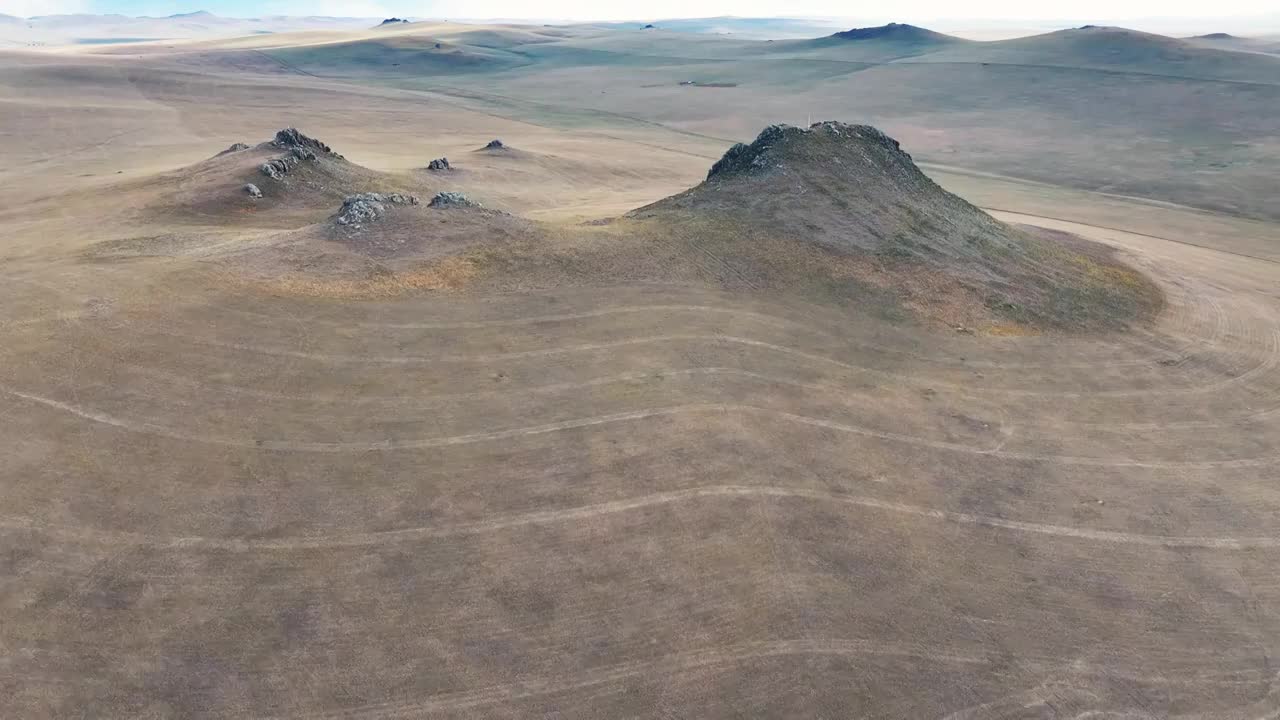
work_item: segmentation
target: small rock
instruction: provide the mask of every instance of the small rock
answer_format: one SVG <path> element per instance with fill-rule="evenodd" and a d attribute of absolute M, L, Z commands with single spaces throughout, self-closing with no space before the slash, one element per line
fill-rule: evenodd
<path fill-rule="evenodd" d="M 434 196 L 429 203 L 430 207 L 481 207 L 480 203 L 470 200 L 465 194 L 457 192 L 441 192 Z"/>
<path fill-rule="evenodd" d="M 253 198 L 260 198 L 264 196 L 261 191 L 255 184 L 249 183 L 242 187 L 244 191 Z"/>
<path fill-rule="evenodd" d="M 450 164 L 447 158 L 432 159 L 428 165 L 428 169 L 434 171 L 444 171 L 452 169 Z"/>
<path fill-rule="evenodd" d="M 485 149 L 492 150 L 499 150 L 507 148 L 501 139 L 494 139 L 488 143 L 485 147 Z"/>

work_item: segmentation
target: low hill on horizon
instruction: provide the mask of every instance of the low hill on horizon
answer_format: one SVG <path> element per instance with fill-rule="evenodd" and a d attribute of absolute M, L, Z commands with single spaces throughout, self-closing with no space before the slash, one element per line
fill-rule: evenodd
<path fill-rule="evenodd" d="M 1086 26 L 1026 37 L 988 42 L 971 42 L 907 61 L 932 62 L 977 62 L 995 64 L 1062 66 L 1201 79 L 1280 85 L 1280 60 L 1224 49 L 1206 48 L 1185 40 L 1117 27 Z"/>
<path fill-rule="evenodd" d="M 300 16 L 267 16 L 252 18 L 224 17 L 205 10 L 159 17 L 112 14 L 98 15 L 85 13 L 26 17 L 0 16 L 0 46 L 106 45 L 161 40 L 185 40 L 322 30 L 349 30 L 364 29 L 382 19 L 350 17 Z"/>

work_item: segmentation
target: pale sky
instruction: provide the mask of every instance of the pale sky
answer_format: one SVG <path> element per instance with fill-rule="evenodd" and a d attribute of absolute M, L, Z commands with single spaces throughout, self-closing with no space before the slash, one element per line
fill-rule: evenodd
<path fill-rule="evenodd" d="M 166 15 L 203 9 L 224 16 L 248 17 L 277 14 L 382 17 L 394 15 L 420 17 L 598 20 L 639 20 L 726 15 L 765 17 L 781 16 L 842 17 L 924 22 L 933 19 L 1014 20 L 1042 21 L 1086 19 L 1097 23 L 1142 18 L 1244 17 L 1277 13 L 1277 0 L 1082 0 L 1067 2 L 1037 2 L 1025 0 L 969 0 L 961 4 L 950 0 L 909 0 L 861 5 L 838 0 L 649 0 L 643 3 L 593 0 L 541 0 L 534 2 L 515 0 L 0 0 L 0 13 L 22 16 L 78 12 L 135 15 Z"/>

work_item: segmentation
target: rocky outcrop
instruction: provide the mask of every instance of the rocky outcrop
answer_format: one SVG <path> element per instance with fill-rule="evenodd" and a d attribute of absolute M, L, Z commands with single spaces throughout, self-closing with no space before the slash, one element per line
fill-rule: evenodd
<path fill-rule="evenodd" d="M 434 196 L 430 202 L 429 206 L 434 208 L 465 207 L 477 208 L 482 207 L 480 203 L 471 200 L 465 194 L 457 192 L 441 192 Z"/>
<path fill-rule="evenodd" d="M 296 148 L 289 154 L 269 160 L 260 166 L 260 170 L 263 175 L 275 180 L 280 180 L 294 168 L 302 162 L 306 161 L 315 162 L 319 157 L 312 152 Z"/>
<path fill-rule="evenodd" d="M 271 159 L 260 166 L 261 173 L 274 180 L 280 180 L 294 168 L 303 162 L 316 162 L 322 157 L 342 158 L 325 143 L 305 135 L 295 128 L 287 128 L 277 132 L 273 140 L 266 144 L 270 147 L 285 150 L 287 154 Z"/>
<path fill-rule="evenodd" d="M 361 193 L 346 198 L 335 220 L 337 224 L 353 229 L 359 229 L 363 224 L 377 220 L 384 214 L 388 205 L 419 205 L 419 199 L 415 196 L 396 193 Z"/>
<path fill-rule="evenodd" d="M 219 156 L 250 149 L 252 147 L 245 143 L 238 142 L 233 144 L 226 149 L 218 153 Z"/>
<path fill-rule="evenodd" d="M 286 128 L 277 132 L 274 138 L 269 144 L 273 147 L 289 150 L 300 150 L 317 154 L 341 156 L 336 153 L 326 144 L 318 140 L 305 135 L 295 128 Z"/>
<path fill-rule="evenodd" d="M 379 25 L 383 26 L 398 24 L 407 24 L 411 22 L 409 20 L 395 17 L 391 17 L 383 20 Z"/>
<path fill-rule="evenodd" d="M 452 169 L 449 160 L 445 158 L 432 159 L 428 165 L 428 169 L 434 171 L 446 171 Z"/>
<path fill-rule="evenodd" d="M 252 198 L 260 198 L 264 196 L 256 184 L 248 183 L 243 186 L 243 190 Z"/>
<path fill-rule="evenodd" d="M 499 139 L 494 139 L 487 144 L 484 148 L 486 150 L 503 150 L 507 148 L 503 141 Z"/>
<path fill-rule="evenodd" d="M 910 162 L 911 156 L 900 149 L 900 143 L 876 128 L 865 125 L 852 125 L 839 122 L 829 121 L 815 124 L 805 129 L 787 125 L 772 125 L 764 129 L 751 144 L 738 143 L 731 147 L 712 167 L 707 176 L 708 180 L 739 173 L 760 171 L 781 165 L 787 155 L 779 150 L 785 145 L 802 138 L 807 134 L 816 133 L 846 140 L 853 143 L 871 143 L 901 154 L 904 160 Z"/>

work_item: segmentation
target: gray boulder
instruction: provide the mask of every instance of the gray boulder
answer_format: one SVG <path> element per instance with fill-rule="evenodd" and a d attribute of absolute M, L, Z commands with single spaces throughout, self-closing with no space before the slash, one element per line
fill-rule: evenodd
<path fill-rule="evenodd" d="M 419 199 L 415 196 L 396 193 L 362 193 L 350 196 L 345 199 L 336 219 L 337 224 L 357 229 L 365 223 L 377 220 L 384 214 L 388 205 L 419 205 Z"/>
<path fill-rule="evenodd" d="M 259 169 L 262 174 L 274 180 L 280 180 L 298 163 L 298 159 L 290 155 L 272 159 L 262 164 Z"/>
<path fill-rule="evenodd" d="M 491 150 L 499 150 L 506 149 L 506 146 L 501 139 L 494 139 L 487 144 L 484 149 Z"/>
<path fill-rule="evenodd" d="M 250 197 L 257 198 L 264 197 L 261 191 L 255 184 L 249 183 L 244 185 L 243 189 Z"/>
<path fill-rule="evenodd" d="M 434 196 L 428 206 L 436 208 L 461 207 L 468 207 L 477 208 L 482 207 L 480 203 L 471 200 L 465 194 L 457 192 L 441 192 Z"/>
<path fill-rule="evenodd" d="M 450 164 L 447 158 L 432 159 L 428 165 L 428 169 L 434 171 L 446 171 L 452 169 Z"/>

